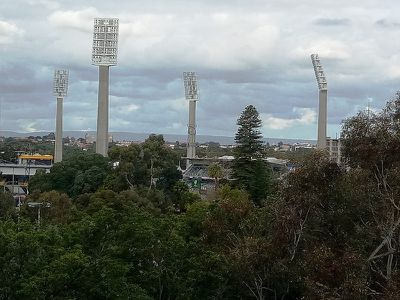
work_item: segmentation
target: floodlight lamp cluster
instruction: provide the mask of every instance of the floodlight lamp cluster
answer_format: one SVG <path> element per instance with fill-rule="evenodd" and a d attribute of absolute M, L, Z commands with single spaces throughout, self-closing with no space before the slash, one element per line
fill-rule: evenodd
<path fill-rule="evenodd" d="M 111 66 L 117 64 L 118 40 L 119 24 L 119 20 L 115 18 L 96 18 L 94 21 L 93 46 L 92 51 L 92 64 L 99 66 Z"/>
<path fill-rule="evenodd" d="M 54 95 L 58 97 L 63 97 L 67 96 L 68 87 L 68 83 L 69 71 L 67 70 L 55 70 L 54 77 L 54 82 L 53 87 Z"/>
<path fill-rule="evenodd" d="M 199 100 L 198 91 L 197 80 L 197 76 L 195 72 L 183 72 L 184 85 L 185 91 L 185 96 L 187 100 L 190 100 L 195 101 Z"/>
<path fill-rule="evenodd" d="M 316 77 L 319 90 L 327 90 L 327 82 L 324 71 L 323 70 L 318 54 L 312 54 L 311 57 L 312 63 L 314 68 L 315 74 Z"/>

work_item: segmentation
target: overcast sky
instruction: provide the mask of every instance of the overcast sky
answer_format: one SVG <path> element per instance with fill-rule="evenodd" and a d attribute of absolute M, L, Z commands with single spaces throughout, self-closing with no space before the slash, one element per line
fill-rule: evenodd
<path fill-rule="evenodd" d="M 200 99 L 197 105 L 197 134 L 233 136 L 237 130 L 236 121 L 245 106 L 252 104 L 257 108 L 263 121 L 263 137 L 316 139 L 318 91 L 310 56 L 313 52 L 319 54 L 328 82 L 328 135 L 333 136 L 340 132 L 341 120 L 369 106 L 373 109 L 380 109 L 400 88 L 400 2 L 393 0 L 323 0 L 195 0 L 120 0 L 116 1 L 94 0 L 53 1 L 49 0 L 0 0 L 0 130 L 29 131 L 54 131 L 56 100 L 52 93 L 53 69 L 66 68 L 70 70 L 69 92 L 64 104 L 64 130 L 96 130 L 98 69 L 91 64 L 93 21 L 94 17 L 115 17 L 120 19 L 120 31 L 118 65 L 111 68 L 110 105 L 110 131 L 146 132 L 180 134 L 187 133 L 188 104 L 185 100 L 182 79 L 182 71 L 196 71 L 199 79 Z"/>

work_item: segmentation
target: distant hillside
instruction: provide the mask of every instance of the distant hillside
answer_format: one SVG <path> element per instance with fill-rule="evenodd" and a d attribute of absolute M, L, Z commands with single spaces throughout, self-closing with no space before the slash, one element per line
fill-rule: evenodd
<path fill-rule="evenodd" d="M 116 132 L 109 132 L 113 136 L 113 140 L 118 141 L 126 140 L 131 141 L 144 141 L 149 135 L 149 133 Z M 234 144 L 234 137 L 221 136 L 197 135 L 197 142 L 201 143 L 212 142 L 217 142 L 221 144 Z M 9 137 L 20 137 L 37 136 L 41 136 L 49 134 L 51 132 L 33 132 L 25 133 L 10 131 L 0 131 L 0 136 Z M 295 143 L 304 142 L 314 144 L 317 142 L 314 140 L 297 139 L 271 138 L 264 138 L 263 140 L 271 144 L 276 144 L 280 142 L 291 144 Z M 164 139 L 168 142 L 173 143 L 177 141 L 182 142 L 186 142 L 188 136 L 184 135 L 168 134 L 164 134 Z M 82 138 L 88 133 L 92 135 L 96 135 L 94 131 L 64 131 L 63 135 L 66 136 L 78 138 Z"/>

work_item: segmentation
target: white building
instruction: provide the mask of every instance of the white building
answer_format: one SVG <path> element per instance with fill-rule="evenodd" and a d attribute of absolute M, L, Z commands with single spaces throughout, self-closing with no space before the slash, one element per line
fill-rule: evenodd
<path fill-rule="evenodd" d="M 326 140 L 326 148 L 328 151 L 330 160 L 337 163 L 337 164 L 341 164 L 342 157 L 341 152 L 341 147 L 342 147 L 341 143 L 341 139 L 335 139 L 328 137 Z"/>

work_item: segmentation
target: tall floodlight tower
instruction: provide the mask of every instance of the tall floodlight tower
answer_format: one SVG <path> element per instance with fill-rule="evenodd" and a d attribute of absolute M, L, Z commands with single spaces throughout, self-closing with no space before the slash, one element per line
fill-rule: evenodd
<path fill-rule="evenodd" d="M 117 64 L 118 36 L 119 20 L 114 18 L 96 18 L 94 22 L 93 47 L 92 52 L 92 64 L 98 66 L 99 66 L 99 79 L 98 102 L 97 130 L 96 147 L 96 152 L 104 156 L 107 156 L 108 150 L 108 132 L 109 110 L 109 67 Z"/>
<path fill-rule="evenodd" d="M 327 129 L 327 82 L 318 54 L 311 54 L 311 58 L 314 69 L 319 91 L 319 102 L 318 125 L 318 132 L 317 145 L 317 149 L 326 149 Z"/>
<path fill-rule="evenodd" d="M 188 130 L 187 153 L 187 159 L 195 158 L 196 154 L 196 103 L 199 99 L 197 81 L 197 77 L 195 72 L 183 72 L 184 85 L 185 91 L 185 96 L 189 103 L 189 113 Z"/>
<path fill-rule="evenodd" d="M 56 119 L 55 145 L 54 158 L 54 162 L 61 162 L 63 154 L 63 141 L 62 143 L 63 135 L 63 98 L 67 95 L 69 70 L 55 70 L 54 77 L 54 81 L 53 88 L 54 94 L 57 98 Z"/>

